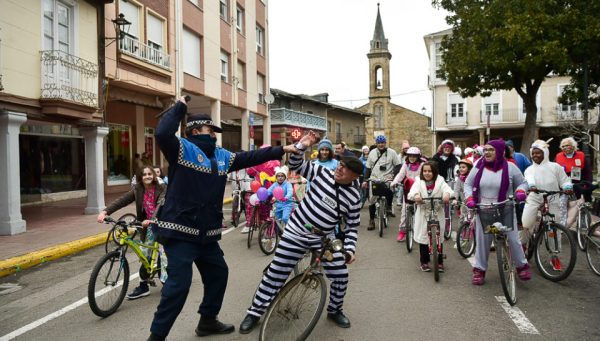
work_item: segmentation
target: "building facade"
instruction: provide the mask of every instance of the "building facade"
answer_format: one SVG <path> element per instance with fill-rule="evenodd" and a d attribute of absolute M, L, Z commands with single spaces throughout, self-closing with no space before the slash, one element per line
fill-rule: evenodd
<path fill-rule="evenodd" d="M 432 91 L 433 102 L 432 126 L 434 133 L 433 147 L 445 139 L 452 139 L 461 147 L 483 144 L 487 140 L 497 138 L 512 139 L 518 151 L 521 145 L 522 134 L 525 123 L 526 112 L 521 97 L 513 90 L 509 91 L 503 90 L 495 91 L 488 97 L 479 96 L 464 98 L 450 90 L 444 81 L 436 75 L 443 57 L 440 47 L 443 37 L 452 33 L 449 29 L 443 31 L 426 35 L 424 39 L 430 62 L 429 87 Z M 570 78 L 550 75 L 542 84 L 535 99 L 538 108 L 536 129 L 540 138 L 545 140 L 554 138 L 550 145 L 552 156 L 558 151 L 558 146 L 561 137 L 572 135 L 582 121 L 582 112 L 579 103 L 567 104 L 560 104 L 558 99 L 562 92 L 563 87 L 569 84 Z M 598 107 L 589 111 L 590 123 L 594 125 L 598 117 Z"/>
<path fill-rule="evenodd" d="M 398 105 L 391 102 L 390 87 L 390 63 L 392 56 L 388 49 L 388 40 L 385 36 L 378 4 L 377 16 L 374 33 L 370 45 L 370 50 L 367 55 L 369 62 L 369 103 L 356 109 L 360 111 L 373 114 L 366 121 L 366 143 L 370 145 L 375 143 L 375 136 L 384 134 L 388 139 L 388 146 L 401 152 L 403 140 L 407 140 L 413 146 L 419 147 L 424 155 L 431 155 L 431 137 L 430 122 L 429 117 Z"/>

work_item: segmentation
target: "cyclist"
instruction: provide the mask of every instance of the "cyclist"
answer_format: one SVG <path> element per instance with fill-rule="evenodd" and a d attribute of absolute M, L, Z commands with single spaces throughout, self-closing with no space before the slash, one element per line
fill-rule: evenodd
<path fill-rule="evenodd" d="M 240 326 L 240 333 L 245 334 L 250 332 L 257 324 L 260 318 L 285 282 L 294 267 L 308 249 L 316 249 L 321 247 L 321 238 L 310 233 L 303 225 L 308 224 L 316 226 L 328 234 L 333 234 L 336 226 L 343 218 L 346 223 L 343 240 L 344 248 L 349 256 L 348 260 L 339 252 L 333 253 L 333 261 L 322 260 L 322 265 L 327 276 L 331 280 L 329 304 L 327 308 L 328 318 L 341 327 L 350 328 L 350 321 L 342 311 L 344 298 L 348 284 L 348 270 L 346 264 L 354 263 L 357 238 L 357 229 L 360 223 L 360 195 L 357 180 L 362 171 L 362 163 L 355 157 L 342 157 L 335 171 L 310 162 L 303 161 L 302 154 L 292 154 L 289 161 L 291 169 L 298 172 L 313 184 L 298 207 L 294 211 L 277 247 L 274 257 L 261 281 L 253 299 L 252 304 Z M 311 131 L 294 146 L 302 153 L 316 141 L 316 134 Z"/>
<path fill-rule="evenodd" d="M 523 154 L 519 152 L 516 152 L 514 147 L 514 143 L 512 140 L 508 140 L 505 142 L 509 156 L 510 157 L 514 160 L 516 164 L 521 171 L 523 174 L 527 168 L 531 165 L 531 161 Z"/>
<path fill-rule="evenodd" d="M 531 235 L 531 231 L 536 221 L 539 208 L 543 205 L 543 195 L 536 193 L 537 190 L 556 191 L 563 189 L 568 194 L 572 194 L 572 183 L 562 167 L 557 163 L 549 161 L 549 147 L 546 141 L 538 140 L 531 145 L 530 154 L 534 163 L 525 170 L 525 176 L 530 192 L 527 198 L 522 218 L 523 229 L 520 234 L 520 239 L 524 249 Z M 549 200 L 549 204 L 550 212 L 560 217 L 561 224 L 565 226 L 566 220 L 566 215 L 560 215 L 560 207 L 559 200 Z M 558 258 L 552 258 L 552 264 L 556 271 L 560 269 L 560 262 Z"/>
<path fill-rule="evenodd" d="M 397 154 L 392 148 L 387 148 L 387 138 L 383 135 L 378 135 L 375 140 L 376 142 L 376 147 L 369 154 L 366 165 L 367 169 L 365 175 L 365 179 L 381 181 L 391 181 L 393 177 L 394 168 L 399 165 L 399 162 Z M 369 221 L 368 230 L 375 230 L 375 224 L 374 220 L 376 211 L 376 205 L 374 203 L 369 206 Z M 386 213 L 391 216 L 392 216 L 391 210 L 393 197 L 393 193 L 390 189 L 386 189 L 386 198 L 388 211 Z M 368 184 L 365 180 L 362 185 L 364 189 L 368 188 Z"/>
<path fill-rule="evenodd" d="M 337 167 L 338 161 L 334 156 L 334 150 L 331 141 L 325 138 L 320 141 L 317 148 L 318 152 L 318 156 L 314 163 L 325 167 L 333 170 Z"/>
<path fill-rule="evenodd" d="M 592 169 L 591 164 L 583 152 L 577 150 L 578 145 L 574 138 L 568 137 L 561 140 L 560 147 L 562 151 L 557 154 L 554 161 L 563 167 L 567 175 L 571 178 L 577 198 L 579 198 L 583 195 L 586 202 L 591 202 L 591 194 L 593 190 L 592 183 Z"/>
<path fill-rule="evenodd" d="M 288 169 L 285 165 L 281 167 L 276 167 L 275 170 L 276 181 L 273 185 L 269 187 L 268 192 L 269 195 L 272 196 L 273 192 L 276 188 L 282 188 L 283 190 L 284 196 L 283 200 L 276 200 L 275 207 L 275 218 L 283 221 L 286 226 L 293 208 L 293 189 L 291 184 L 287 180 L 288 173 Z"/>
<path fill-rule="evenodd" d="M 505 160 L 504 156 L 505 144 L 503 140 L 493 140 L 484 145 L 484 157 L 478 161 L 466 180 L 464 186 L 464 193 L 467 207 L 475 208 L 478 202 L 484 204 L 505 201 L 513 192 L 517 201 L 525 201 L 527 184 L 517 166 Z M 476 250 L 472 281 L 472 285 L 483 285 L 485 280 L 485 273 L 488 267 L 488 260 L 493 234 L 484 234 L 480 219 L 476 220 Z M 517 272 L 520 279 L 526 281 L 531 279 L 531 272 L 519 240 L 518 229 L 515 228 L 507 234 L 511 254 L 517 268 Z M 514 215 L 514 226 L 516 226 L 516 215 Z"/>
<path fill-rule="evenodd" d="M 152 227 L 148 228 L 155 217 L 159 207 L 164 203 L 166 188 L 165 183 L 159 183 L 157 175 L 152 166 L 143 166 L 136 175 L 137 181 L 135 186 L 129 191 L 109 205 L 97 217 L 97 222 L 102 223 L 105 217 L 130 204 L 135 201 L 136 207 L 136 219 L 141 222 L 144 229 L 142 240 L 145 240 L 146 244 L 153 244 L 156 239 L 156 232 Z M 130 300 L 136 299 L 150 295 L 149 285 L 147 281 L 149 275 L 143 265 L 139 269 L 140 284 L 130 293 L 126 297 Z M 161 281 L 164 282 L 166 279 L 165 261 L 162 261 Z M 150 260 L 152 251 L 148 249 L 143 249 L 145 256 Z"/>
<path fill-rule="evenodd" d="M 464 202 L 464 183 L 470 172 L 473 166 L 472 161 L 466 158 L 459 161 L 459 165 L 458 176 L 455 182 L 454 187 L 454 193 L 455 197 L 454 204 L 456 204 L 459 202 Z M 466 214 L 466 212 L 461 210 L 460 214 Z"/>
<path fill-rule="evenodd" d="M 460 159 L 454 154 L 457 150 L 454 141 L 447 139 L 442 142 L 438 148 L 438 152 L 432 156 L 431 160 L 437 162 L 439 173 L 452 188 L 458 168 L 458 162 Z M 447 229 L 451 218 L 449 205 L 445 205 L 444 209 L 446 221 L 446 227 Z"/>
<path fill-rule="evenodd" d="M 414 241 L 419 244 L 420 256 L 420 267 L 421 271 L 426 272 L 432 271 L 429 265 L 430 260 L 429 247 L 429 241 L 427 228 L 428 218 L 426 210 L 422 207 L 423 199 L 430 197 L 442 197 L 445 204 L 449 203 L 450 198 L 454 192 L 444 180 L 444 178 L 438 175 L 436 162 L 425 162 L 421 168 L 420 175 L 415 181 L 407 197 L 410 200 L 414 200 L 417 205 L 414 222 Z M 438 268 L 440 272 L 444 272 L 443 257 L 442 250 L 440 250 L 438 261 Z M 443 221 L 444 217 L 443 211 L 439 210 L 436 212 L 438 221 Z M 440 245 L 444 239 L 440 238 Z M 433 244 L 432 247 L 438 247 Z"/>
<path fill-rule="evenodd" d="M 405 152 L 406 156 L 403 164 L 399 172 L 391 183 L 392 188 L 394 188 L 401 183 L 403 184 L 403 192 L 401 196 L 403 202 L 399 229 L 399 233 L 397 237 L 397 241 L 400 242 L 404 241 L 406 236 L 405 226 L 406 216 L 406 205 L 404 205 L 405 200 L 404 200 L 414 182 L 420 175 L 422 165 L 425 161 L 421 156 L 421 152 L 419 148 L 415 147 L 409 147 Z"/>
<path fill-rule="evenodd" d="M 238 207 L 238 211 L 239 210 L 245 209 L 246 222 L 244 227 L 242 228 L 241 233 L 249 233 L 249 228 L 252 223 L 252 219 L 248 218 L 252 216 L 252 205 L 250 205 L 249 198 L 253 193 L 251 189 L 251 177 L 247 174 L 246 169 L 241 169 L 234 172 L 229 173 L 228 177 L 232 182 L 232 190 L 239 190 L 239 194 L 241 197 L 241 204 L 243 207 Z M 233 216 L 234 212 L 232 210 L 232 216 L 231 223 L 234 224 L 234 220 Z"/>
<path fill-rule="evenodd" d="M 360 158 L 359 159 L 363 164 L 363 172 L 359 178 L 359 182 L 362 184 L 364 182 L 366 170 L 366 165 L 368 157 L 370 150 L 369 146 L 363 146 L 361 150 L 362 153 Z M 368 196 L 368 190 L 363 188 L 361 188 L 361 203 L 363 206 Z"/>

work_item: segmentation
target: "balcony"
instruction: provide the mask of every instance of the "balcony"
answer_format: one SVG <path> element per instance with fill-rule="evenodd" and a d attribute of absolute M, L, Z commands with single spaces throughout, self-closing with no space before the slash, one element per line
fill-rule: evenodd
<path fill-rule="evenodd" d="M 119 48 L 120 52 L 144 61 L 167 70 L 171 70 L 170 55 L 161 51 L 161 50 L 141 42 L 134 37 L 123 33 L 124 35 L 123 39 L 119 43 Z"/>
<path fill-rule="evenodd" d="M 293 126 L 302 128 L 322 131 L 326 131 L 327 127 L 327 123 L 325 118 L 320 116 L 296 111 L 284 108 L 280 108 L 276 109 L 270 109 L 271 126 Z M 255 126 L 264 124 L 262 118 L 258 117 L 253 121 Z"/>
<path fill-rule="evenodd" d="M 84 106 L 96 108 L 98 105 L 98 65 L 94 63 L 64 52 L 56 50 L 50 50 L 46 51 L 41 51 L 41 99 L 70 101 Z"/>
<path fill-rule="evenodd" d="M 457 125 L 459 126 L 463 126 L 467 125 L 467 116 L 468 114 L 469 113 L 465 112 L 461 114 L 456 114 L 452 115 L 451 113 L 446 113 L 446 125 L 449 126 L 453 126 Z"/>
<path fill-rule="evenodd" d="M 366 143 L 366 135 L 354 135 L 354 145 L 365 145 Z"/>
<path fill-rule="evenodd" d="M 577 121 L 583 119 L 583 112 L 579 109 L 577 105 L 559 105 L 556 107 L 557 117 L 557 121 Z"/>

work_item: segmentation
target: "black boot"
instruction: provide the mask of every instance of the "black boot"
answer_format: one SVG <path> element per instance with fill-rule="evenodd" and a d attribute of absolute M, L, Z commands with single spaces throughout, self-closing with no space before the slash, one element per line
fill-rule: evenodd
<path fill-rule="evenodd" d="M 341 312 L 343 311 L 338 311 L 334 312 L 330 312 L 327 314 L 327 318 L 331 320 L 340 327 L 345 328 L 349 328 L 351 325 L 349 319 Z"/>
<path fill-rule="evenodd" d="M 241 334 L 247 334 L 251 332 L 255 327 L 258 323 L 260 319 L 261 318 L 250 314 L 247 314 L 243 321 L 241 322 L 239 330 Z"/>
<path fill-rule="evenodd" d="M 219 321 L 216 317 L 214 318 L 201 317 L 196 329 L 195 330 L 196 335 L 201 337 L 216 334 L 227 334 L 233 332 L 235 329 L 232 324 L 226 324 Z"/>

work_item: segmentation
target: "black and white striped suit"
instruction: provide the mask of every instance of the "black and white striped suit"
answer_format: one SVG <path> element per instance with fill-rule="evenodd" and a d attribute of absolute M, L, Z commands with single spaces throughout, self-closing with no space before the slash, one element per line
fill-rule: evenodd
<path fill-rule="evenodd" d="M 271 301 L 285 282 L 293 268 L 308 249 L 320 249 L 320 238 L 304 228 L 304 224 L 311 224 L 332 235 L 340 217 L 345 218 L 346 222 L 344 246 L 346 250 L 355 253 L 357 238 L 357 230 L 360 223 L 360 192 L 356 182 L 350 185 L 339 185 L 335 183 L 334 172 L 325 167 L 308 162 L 303 161 L 302 155 L 292 155 L 289 162 L 290 170 L 296 171 L 306 178 L 311 184 L 311 188 L 298 207 L 294 211 L 284 232 L 273 259 L 257 290 L 248 313 L 255 316 L 261 316 L 267 309 Z M 322 265 L 327 276 L 331 281 L 330 292 L 330 300 L 327 310 L 330 312 L 341 311 L 348 283 L 348 271 L 344 257 L 341 253 L 337 252 L 331 262 L 323 261 Z M 336 187 L 339 198 L 339 214 L 336 196 Z"/>

